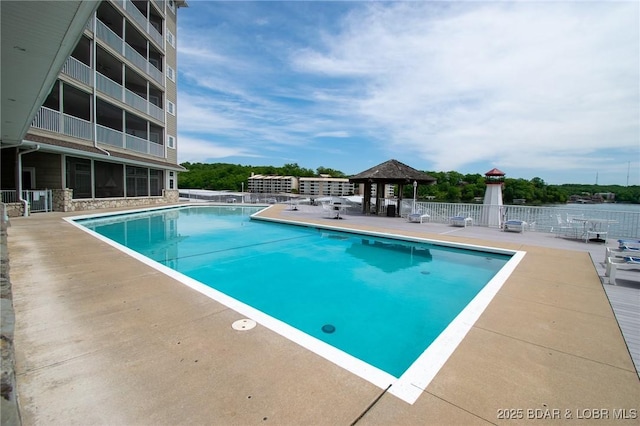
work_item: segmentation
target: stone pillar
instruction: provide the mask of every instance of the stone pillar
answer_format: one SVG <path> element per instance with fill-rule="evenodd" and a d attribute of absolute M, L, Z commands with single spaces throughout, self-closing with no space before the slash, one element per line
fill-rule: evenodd
<path fill-rule="evenodd" d="M 52 189 L 52 211 L 58 211 L 65 212 L 72 211 L 71 205 L 71 201 L 73 197 L 73 190 L 68 188 L 63 189 Z"/>

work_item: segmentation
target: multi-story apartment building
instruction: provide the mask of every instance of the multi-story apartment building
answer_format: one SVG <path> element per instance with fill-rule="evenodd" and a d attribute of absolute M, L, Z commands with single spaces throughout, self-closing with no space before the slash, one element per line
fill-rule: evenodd
<path fill-rule="evenodd" d="M 384 187 L 384 193 L 381 198 L 394 198 L 395 194 L 395 185 L 391 184 L 385 184 Z M 356 187 L 356 194 L 360 195 L 364 195 L 365 188 L 365 184 L 358 184 Z M 372 184 L 370 192 L 371 197 L 377 198 L 377 186 Z"/>
<path fill-rule="evenodd" d="M 14 146 L 2 145 L 2 178 L 3 202 L 13 202 L 14 213 L 24 214 L 30 200 L 23 200 L 22 190 L 43 190 L 42 195 L 52 194 L 52 210 L 63 211 L 155 204 L 178 201 L 177 172 L 184 170 L 177 162 L 177 11 L 186 5 L 185 0 L 104 0 L 95 8 L 70 56 L 66 60 L 55 82 L 22 141 Z M 6 199 L 13 191 L 16 199 Z"/>
<path fill-rule="evenodd" d="M 298 190 L 298 179 L 292 176 L 263 175 L 257 174 L 252 174 L 248 179 L 248 191 L 255 193 L 267 193 L 271 194 L 284 193 L 290 193 Z"/>
<path fill-rule="evenodd" d="M 346 178 L 336 178 L 326 175 L 322 175 L 319 177 L 303 177 L 299 178 L 299 191 L 301 195 L 312 196 L 348 196 L 354 194 L 354 185 Z"/>

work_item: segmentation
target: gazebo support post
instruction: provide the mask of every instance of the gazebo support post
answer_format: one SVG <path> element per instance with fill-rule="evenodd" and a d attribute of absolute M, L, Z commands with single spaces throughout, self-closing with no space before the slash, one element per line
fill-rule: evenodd
<path fill-rule="evenodd" d="M 371 209 L 370 211 L 371 203 L 371 189 L 372 187 L 371 182 L 365 182 L 364 184 L 363 205 L 363 214 L 368 215 L 370 215 Z"/>

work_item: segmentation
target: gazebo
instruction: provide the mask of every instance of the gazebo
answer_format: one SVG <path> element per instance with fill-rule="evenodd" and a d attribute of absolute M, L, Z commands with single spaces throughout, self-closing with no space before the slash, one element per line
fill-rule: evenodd
<path fill-rule="evenodd" d="M 371 203 L 371 193 L 372 185 L 376 185 L 376 193 L 379 200 L 384 199 L 384 189 L 385 185 L 390 184 L 398 185 L 399 189 L 398 194 L 398 207 L 402 200 L 403 189 L 404 185 L 416 186 L 422 184 L 431 185 L 436 183 L 436 179 L 425 173 L 417 170 L 409 166 L 394 159 L 391 159 L 349 178 L 349 183 L 360 184 L 364 184 L 363 203 L 363 213 L 366 214 L 370 213 Z M 376 209 L 375 214 L 380 214 L 383 207 L 382 202 L 376 202 Z M 393 216 L 399 216 L 399 209 L 395 209 Z"/>

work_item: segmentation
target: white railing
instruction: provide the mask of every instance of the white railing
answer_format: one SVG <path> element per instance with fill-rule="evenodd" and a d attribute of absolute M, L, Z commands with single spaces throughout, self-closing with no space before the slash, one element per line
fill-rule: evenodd
<path fill-rule="evenodd" d="M 105 42 L 112 48 L 117 52 L 122 55 L 123 51 L 124 40 L 115 33 L 103 23 L 99 20 L 97 20 L 96 25 L 96 32 L 97 37 Z"/>
<path fill-rule="evenodd" d="M 128 89 L 125 89 L 125 103 L 130 106 L 142 112 L 147 113 L 147 107 L 148 103 L 146 99 L 143 98 L 137 94 L 133 92 Z"/>
<path fill-rule="evenodd" d="M 64 123 L 64 127 L 63 132 L 67 135 L 87 140 L 93 140 L 92 122 L 85 120 L 65 114 L 63 114 Z"/>
<path fill-rule="evenodd" d="M 164 122 L 164 111 L 160 109 L 140 96 L 100 73 L 96 73 L 96 89 L 100 92 L 120 101 L 124 101 L 128 105 L 141 112 L 149 115 L 163 122 Z"/>
<path fill-rule="evenodd" d="M 96 89 L 101 92 L 107 95 L 120 101 L 124 100 L 123 99 L 123 86 L 100 73 L 96 73 Z"/>
<path fill-rule="evenodd" d="M 159 157 L 163 158 L 165 157 L 164 146 L 164 145 L 159 144 L 151 142 L 149 142 L 149 154 Z"/>
<path fill-rule="evenodd" d="M 145 139 L 132 135 L 126 133 L 126 143 L 125 148 L 138 152 L 144 153 L 148 153 L 148 147 L 149 141 Z"/>
<path fill-rule="evenodd" d="M 84 29 L 93 32 L 93 17 L 91 17 L 87 22 L 85 25 Z"/>
<path fill-rule="evenodd" d="M 150 23 L 148 25 L 148 33 L 151 37 L 160 47 L 164 48 L 163 39 L 163 38 L 159 31 Z"/>
<path fill-rule="evenodd" d="M 132 18 L 136 22 L 140 25 L 140 27 L 146 30 L 147 28 L 147 19 L 143 14 L 130 0 L 126 0 L 125 9 Z"/>
<path fill-rule="evenodd" d="M 148 65 L 148 61 L 139 53 L 132 47 L 127 43 L 125 43 L 125 55 L 124 53 L 125 58 L 132 62 L 134 65 L 144 72 L 146 72 Z"/>
<path fill-rule="evenodd" d="M 124 147 L 123 137 L 123 133 L 119 131 L 100 125 L 96 125 L 97 133 L 96 138 L 97 142 L 120 148 Z"/>
<path fill-rule="evenodd" d="M 142 12 L 140 12 L 130 0 L 127 0 L 125 9 L 133 19 L 159 46 L 164 47 L 162 42 L 163 40 L 162 36 L 153 26 L 147 19 Z"/>
<path fill-rule="evenodd" d="M 164 123 L 165 119 L 165 117 L 164 110 L 158 107 L 152 103 L 148 103 L 149 111 L 149 115 Z"/>
<path fill-rule="evenodd" d="M 52 211 L 52 190 L 22 190 L 22 198 L 28 202 L 28 210 L 31 212 L 47 212 Z M 19 202 L 16 190 L 2 190 L 0 193 L 2 203 L 15 203 Z"/>
<path fill-rule="evenodd" d="M 577 209 L 554 206 L 547 206 L 494 205 L 455 203 L 416 202 L 416 212 L 430 214 L 429 221 L 439 223 L 449 223 L 451 217 L 463 214 L 472 218 L 474 226 L 501 227 L 507 220 L 521 220 L 534 225 L 530 229 L 537 232 L 556 232 L 559 226 L 558 215 L 564 222 L 568 216 L 580 213 Z M 640 212 L 597 209 L 589 210 L 589 218 L 610 221 L 609 228 L 609 238 L 629 238 L 640 239 Z M 401 216 L 405 217 L 412 212 L 413 200 L 403 199 L 400 209 Z M 497 221 L 498 225 L 490 225 L 491 221 L 490 214 L 498 215 Z"/>
<path fill-rule="evenodd" d="M 115 147 L 128 149 L 137 152 L 151 155 L 162 158 L 165 158 L 164 146 L 145 139 L 106 127 L 101 125 L 97 125 L 97 142 Z"/>
<path fill-rule="evenodd" d="M 143 56 L 99 20 L 97 20 L 97 25 L 96 29 L 98 38 L 104 41 L 112 48 L 116 51 L 121 54 L 143 72 L 149 75 L 158 83 L 163 87 L 165 85 L 163 73 L 154 66 Z"/>
<path fill-rule="evenodd" d="M 92 85 L 92 72 L 90 67 L 78 60 L 70 56 L 66 61 L 63 67 L 62 72 L 67 75 L 87 85 Z"/>
<path fill-rule="evenodd" d="M 89 140 L 93 140 L 92 124 L 88 121 L 67 114 L 63 114 L 45 107 L 41 106 L 32 123 L 32 127 L 63 134 L 74 137 Z"/>
<path fill-rule="evenodd" d="M 147 71 L 150 76 L 157 82 L 161 84 L 164 88 L 164 77 L 162 72 L 150 63 L 148 63 L 148 67 Z"/>
<path fill-rule="evenodd" d="M 40 108 L 34 119 L 32 123 L 32 127 L 50 131 L 60 133 L 60 112 L 44 107 L 40 107 Z"/>

